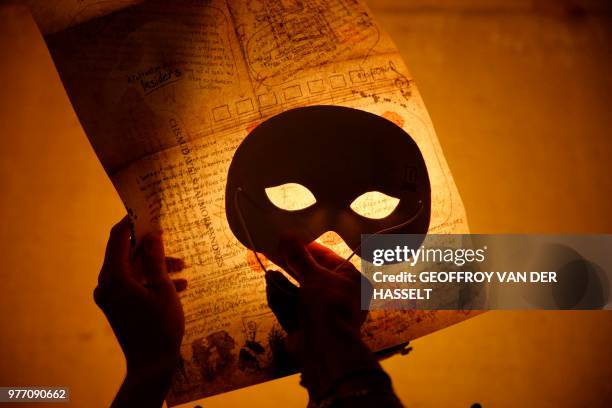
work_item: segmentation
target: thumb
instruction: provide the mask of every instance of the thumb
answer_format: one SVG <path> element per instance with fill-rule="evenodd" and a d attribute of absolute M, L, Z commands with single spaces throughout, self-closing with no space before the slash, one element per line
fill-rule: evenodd
<path fill-rule="evenodd" d="M 321 268 L 319 265 L 308 251 L 306 247 L 300 243 L 297 239 L 291 238 L 286 238 L 281 241 L 280 251 L 284 259 L 287 266 L 300 283 L 305 279 L 309 279 L 317 275 Z"/>
<path fill-rule="evenodd" d="M 143 239 L 141 244 L 143 248 L 142 253 L 142 262 L 144 275 L 148 282 L 154 287 L 162 287 L 172 282 L 171 281 L 166 269 L 165 254 L 162 239 L 160 233 L 148 233 Z"/>

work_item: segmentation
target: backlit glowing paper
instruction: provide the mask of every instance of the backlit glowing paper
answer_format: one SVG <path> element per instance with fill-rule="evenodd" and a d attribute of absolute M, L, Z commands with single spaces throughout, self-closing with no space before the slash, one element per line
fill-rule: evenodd
<path fill-rule="evenodd" d="M 233 235 L 226 220 L 224 194 L 227 171 L 235 149 L 250 131 L 267 118 L 291 108 L 309 105 L 339 105 L 365 110 L 393 121 L 412 136 L 423 153 L 431 180 L 432 202 L 430 233 L 467 233 L 464 209 L 423 102 L 393 43 L 377 24 L 365 5 L 359 1 L 327 0 L 294 1 L 290 0 L 214 0 L 206 1 L 150 1 L 120 10 L 47 36 L 49 48 L 74 107 L 95 150 L 135 222 L 137 235 L 163 228 L 167 254 L 184 258 L 189 266 L 185 273 L 190 287 L 182 296 L 186 319 L 186 332 L 182 348 L 183 364 L 168 396 L 170 406 L 272 379 L 292 372 L 276 355 L 283 333 L 266 303 L 264 276 L 254 257 Z M 463 312 L 399 312 L 373 311 L 363 330 L 366 342 L 376 350 L 385 349 L 464 319 L 470 315 Z M 345 244 L 332 238 L 323 243 L 348 256 Z M 42 23 L 42 27 L 61 27 L 61 23 Z M 34 13 L 44 20 L 47 13 Z"/>

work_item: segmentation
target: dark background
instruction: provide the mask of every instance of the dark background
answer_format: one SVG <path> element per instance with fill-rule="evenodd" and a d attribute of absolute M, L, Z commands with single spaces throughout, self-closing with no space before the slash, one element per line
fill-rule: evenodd
<path fill-rule="evenodd" d="M 612 233 L 610 202 L 612 196 L 611 71 L 612 6 L 609 1 L 447 0 L 368 0 L 372 10 L 396 42 L 414 76 L 427 105 L 464 202 L 473 233 Z M 3 268 L 0 283 L 0 385 L 64 385 L 72 388 L 73 407 L 106 407 L 123 377 L 123 358 L 106 321 L 91 298 L 110 225 L 123 216 L 122 205 L 88 143 L 65 94 L 36 26 L 24 10 L 0 7 L 0 242 Z M 407 357 L 396 357 L 384 363 L 402 400 L 411 407 L 467 407 L 478 401 L 485 407 L 598 407 L 611 398 L 612 358 L 612 315 L 607 312 L 491 312 L 413 342 L 414 352 Z M 207 408 L 237 406 L 266 407 L 305 406 L 306 396 L 296 376 L 214 397 L 201 404 Z"/>

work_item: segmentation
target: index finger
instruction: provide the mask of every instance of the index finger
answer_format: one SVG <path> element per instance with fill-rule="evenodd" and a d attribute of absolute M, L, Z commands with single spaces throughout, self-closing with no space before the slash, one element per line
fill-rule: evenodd
<path fill-rule="evenodd" d="M 337 272 L 352 280 L 356 280 L 361 278 L 362 274 L 349 260 L 351 258 L 343 258 L 327 247 L 314 241 L 308 245 L 308 250 L 317 262 L 324 267 L 334 272 Z"/>
<path fill-rule="evenodd" d="M 310 253 L 307 247 L 294 238 L 293 237 L 284 238 L 281 242 L 281 253 L 284 258 L 284 263 L 293 276 L 301 283 L 305 280 L 317 278 L 324 274 L 325 268 L 321 267 Z"/>
<path fill-rule="evenodd" d="M 111 230 L 106 249 L 104 263 L 98 279 L 100 283 L 107 282 L 111 280 L 124 278 L 130 266 L 131 230 L 130 219 L 126 216 L 116 224 L 115 224 Z"/>
<path fill-rule="evenodd" d="M 307 245 L 308 249 L 313 258 L 322 266 L 330 270 L 334 270 L 345 262 L 345 258 L 341 257 L 329 248 L 315 241 L 314 241 Z"/>

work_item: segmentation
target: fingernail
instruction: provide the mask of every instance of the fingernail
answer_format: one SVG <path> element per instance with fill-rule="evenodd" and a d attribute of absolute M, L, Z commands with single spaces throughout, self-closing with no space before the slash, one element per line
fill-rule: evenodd
<path fill-rule="evenodd" d="M 187 288 L 188 284 L 187 280 L 183 279 L 173 281 L 175 282 L 175 287 L 178 293 L 179 292 L 183 291 Z"/>

